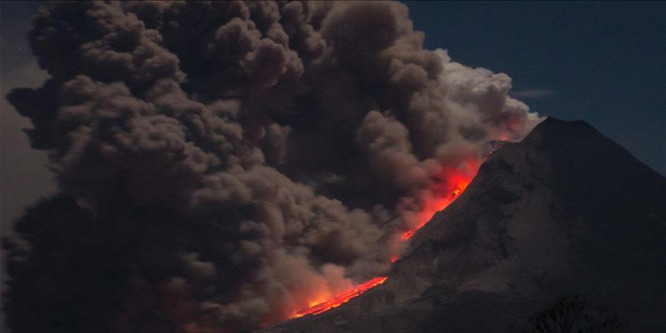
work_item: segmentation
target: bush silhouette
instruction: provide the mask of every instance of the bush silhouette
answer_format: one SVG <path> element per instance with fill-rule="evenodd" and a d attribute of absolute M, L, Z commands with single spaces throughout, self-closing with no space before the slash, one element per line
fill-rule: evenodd
<path fill-rule="evenodd" d="M 558 299 L 551 307 L 545 310 L 537 312 L 528 319 L 529 327 L 528 333 L 622 333 L 627 332 L 627 325 L 620 319 L 618 315 L 603 309 L 591 312 L 586 312 L 586 301 L 579 297 Z"/>

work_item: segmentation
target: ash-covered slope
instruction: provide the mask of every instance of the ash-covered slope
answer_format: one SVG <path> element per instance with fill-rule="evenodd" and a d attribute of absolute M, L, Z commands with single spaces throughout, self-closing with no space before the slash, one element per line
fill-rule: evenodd
<path fill-rule="evenodd" d="M 414 238 L 408 252 L 396 263 L 386 283 L 341 307 L 324 314 L 291 321 L 267 330 L 273 332 L 519 332 L 523 330 L 531 313 L 546 307 L 559 297 L 580 296 L 587 299 L 588 305 L 609 308 L 629 323 L 631 332 L 665 332 L 666 326 L 663 310 L 666 306 L 666 180 L 584 122 L 569 122 L 548 118 L 520 143 L 506 145 L 495 153 L 481 168 L 478 175 L 463 195 L 443 212 L 438 213 Z"/>

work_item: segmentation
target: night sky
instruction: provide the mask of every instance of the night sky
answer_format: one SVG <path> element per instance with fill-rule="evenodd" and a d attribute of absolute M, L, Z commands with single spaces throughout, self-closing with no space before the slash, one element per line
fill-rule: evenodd
<path fill-rule="evenodd" d="M 635 156 L 662 174 L 666 174 L 666 140 L 663 136 L 666 128 L 666 115 L 664 111 L 666 84 L 666 2 L 556 2 L 451 2 L 419 2 L 407 2 L 416 29 L 424 31 L 426 48 L 446 48 L 454 61 L 470 66 L 487 68 L 495 72 L 504 72 L 513 78 L 514 95 L 540 114 L 570 120 L 581 119 L 590 123 L 603 133 L 626 148 Z"/>
<path fill-rule="evenodd" d="M 666 14 L 666 4 L 662 2 L 628 3 L 527 3 L 485 2 L 481 3 L 407 2 L 416 29 L 424 31 L 426 48 L 447 48 L 453 60 L 471 66 L 487 68 L 495 72 L 504 72 L 513 78 L 513 96 L 523 101 L 540 114 L 567 119 L 583 119 L 626 148 L 641 160 L 662 174 L 666 174 L 666 142 L 663 138 L 666 121 L 663 106 L 666 102 L 666 65 L 666 25 L 662 22 Z M 3 99 L 1 110 L 2 125 L 2 230 L 6 232 L 9 222 L 19 216 L 24 206 L 55 188 L 50 175 L 43 166 L 46 160 L 43 153 L 30 150 L 21 128 L 29 126 Z M 19 86 L 37 86 L 45 76 L 38 69 L 23 38 L 31 16 L 40 3 L 2 2 L 2 95 Z"/>

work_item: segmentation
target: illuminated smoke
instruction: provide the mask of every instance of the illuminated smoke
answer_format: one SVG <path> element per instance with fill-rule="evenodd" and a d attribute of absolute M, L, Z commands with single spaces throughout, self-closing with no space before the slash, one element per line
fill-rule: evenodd
<path fill-rule="evenodd" d="M 102 316 L 89 309 L 81 323 L 104 324 L 114 331 L 131 331 L 127 323 L 140 323 L 143 331 L 165 331 L 165 327 L 193 332 L 212 330 L 244 330 L 282 320 L 313 304 L 313 298 L 331 298 L 387 271 L 391 257 L 396 256 L 395 234 L 419 228 L 459 187 L 472 179 L 490 140 L 523 138 L 540 119 L 524 104 L 507 96 L 511 83 L 508 76 L 451 62 L 445 50 L 423 50 L 423 33 L 414 31 L 405 5 L 391 2 L 213 2 L 48 3 L 36 15 L 29 39 L 40 66 L 52 76 L 40 89 L 16 89 L 8 97 L 19 113 L 31 119 L 35 127 L 28 132 L 34 148 L 47 150 L 63 195 L 74 197 L 79 207 L 68 205 L 69 212 L 90 211 L 92 234 L 103 234 L 112 244 L 123 244 L 122 284 L 103 286 L 120 290 Z M 41 311 L 45 325 L 59 316 L 48 311 L 79 311 L 75 308 L 34 310 Z M 35 251 L 14 263 L 17 267 L 51 254 Z M 41 203 L 39 216 L 47 215 L 55 204 Z M 14 287 L 9 306 L 23 295 Z M 30 244 L 31 235 L 16 229 Z M 40 223 L 37 217 L 18 224 Z M 14 316 L 13 326 L 23 325 Z M 23 279 L 37 278 L 25 272 Z M 56 232 L 68 233 L 64 226 Z"/>
<path fill-rule="evenodd" d="M 305 310 L 296 312 L 291 316 L 294 318 L 299 318 L 308 315 L 317 315 L 342 305 L 354 298 L 361 295 L 368 290 L 384 283 L 387 279 L 387 277 L 376 277 L 350 289 L 336 295 L 326 295 L 323 297 L 314 297 L 315 301 L 311 302 L 311 306 Z"/>

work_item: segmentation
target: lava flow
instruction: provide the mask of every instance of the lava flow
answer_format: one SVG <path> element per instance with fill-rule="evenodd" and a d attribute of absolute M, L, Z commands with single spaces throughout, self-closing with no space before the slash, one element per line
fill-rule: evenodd
<path fill-rule="evenodd" d="M 446 208 L 467 188 L 478 168 L 478 163 L 467 163 L 467 168 L 463 171 L 446 172 L 444 177 L 445 181 L 433 186 L 424 202 L 423 207 L 415 214 L 408 218 L 409 225 L 395 239 L 394 248 L 399 248 L 399 245 L 407 241 L 420 229 L 431 220 L 434 214 Z M 389 277 L 377 277 L 358 285 L 352 289 L 331 298 L 325 301 L 314 304 L 308 308 L 294 313 L 290 318 L 297 318 L 309 315 L 317 315 L 339 306 L 362 294 L 368 290 L 385 282 Z M 397 253 L 390 258 L 391 263 L 397 261 L 399 257 Z"/>
<path fill-rule="evenodd" d="M 400 234 L 399 242 L 404 242 L 412 238 L 416 231 L 420 230 L 424 226 L 431 220 L 434 214 L 448 207 L 467 187 L 471 181 L 471 177 L 467 177 L 460 174 L 456 174 L 448 177 L 448 182 L 450 187 L 443 191 L 440 190 L 438 194 L 433 198 L 425 201 L 425 203 L 421 210 L 414 217 L 415 223 Z"/>
<path fill-rule="evenodd" d="M 292 318 L 298 318 L 310 314 L 317 315 L 339 306 L 362 294 L 366 291 L 385 282 L 388 277 L 376 277 L 361 284 L 339 295 L 328 300 L 314 305 L 307 309 L 294 313 Z"/>

